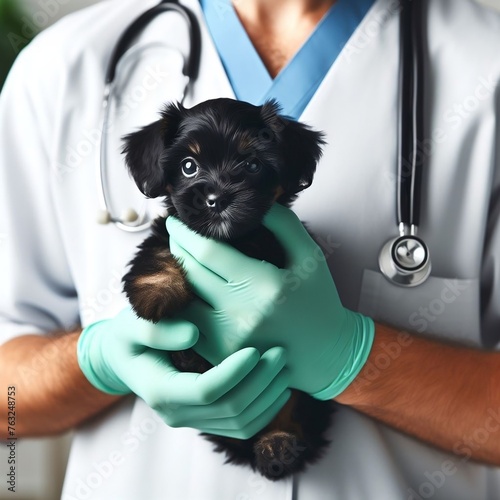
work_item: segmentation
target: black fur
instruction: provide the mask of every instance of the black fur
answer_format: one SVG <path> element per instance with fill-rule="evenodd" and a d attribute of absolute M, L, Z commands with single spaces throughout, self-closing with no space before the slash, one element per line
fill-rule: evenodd
<path fill-rule="evenodd" d="M 287 267 L 285 251 L 271 232 L 261 224 L 264 215 L 275 201 L 288 207 L 300 191 L 311 184 L 323 142 L 322 134 L 279 114 L 280 108 L 274 100 L 259 106 L 229 99 L 215 99 L 187 109 L 178 104 L 167 105 L 161 113 L 161 119 L 125 137 L 124 151 L 128 168 L 141 191 L 148 197 L 164 196 L 168 214 L 177 216 L 193 230 L 203 235 L 228 242 L 248 256 L 268 261 L 281 268 Z M 276 480 L 302 470 L 320 457 L 327 443 L 324 434 L 330 423 L 333 404 L 319 401 L 300 391 L 293 391 L 293 396 L 270 425 L 249 440 L 239 440 L 207 435 L 208 439 L 216 444 L 216 451 L 225 452 L 229 462 L 249 465 L 270 479 Z M 151 235 L 141 244 L 128 273 L 123 277 L 124 289 L 132 306 L 140 317 L 156 322 L 177 312 L 193 297 L 183 269 L 169 251 L 169 237 L 165 228 L 165 218 L 158 218 L 153 223 Z M 212 366 L 192 350 L 170 354 L 177 369 L 202 373 Z M 183 174 L 182 164 L 188 176 Z"/>
<path fill-rule="evenodd" d="M 291 433 L 282 437 L 283 432 L 275 431 L 258 434 L 259 439 L 240 440 L 227 438 L 222 441 L 219 437 L 206 434 L 203 435 L 216 445 L 216 451 L 223 452 L 227 455 L 227 462 L 244 465 L 250 464 L 254 470 L 258 470 L 263 475 L 273 480 L 284 478 L 293 473 L 303 470 L 306 464 L 315 462 L 321 457 L 321 453 L 329 443 L 323 434 L 330 424 L 334 405 L 329 402 L 319 401 L 300 391 L 294 391 L 293 413 L 292 417 L 295 421 L 300 423 L 302 435 Z M 273 439 L 274 446 L 269 447 L 275 452 L 273 456 L 266 452 L 262 444 Z"/>

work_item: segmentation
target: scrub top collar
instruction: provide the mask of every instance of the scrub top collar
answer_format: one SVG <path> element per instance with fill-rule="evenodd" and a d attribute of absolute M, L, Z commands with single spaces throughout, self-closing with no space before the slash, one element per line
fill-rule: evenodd
<path fill-rule="evenodd" d="M 370 8 L 376 0 L 337 0 L 323 17 L 307 40 L 284 68 L 272 79 L 248 36 L 237 15 L 230 0 L 200 0 L 204 13 L 207 25 L 227 75 L 237 99 L 260 105 L 269 99 L 274 98 L 282 105 L 284 114 L 293 118 L 298 119 L 317 90 L 323 79 Z"/>

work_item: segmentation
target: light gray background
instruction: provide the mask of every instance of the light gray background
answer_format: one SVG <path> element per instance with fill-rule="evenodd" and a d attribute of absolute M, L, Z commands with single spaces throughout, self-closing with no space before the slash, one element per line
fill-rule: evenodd
<path fill-rule="evenodd" d="M 63 478 L 71 436 L 67 435 L 62 437 L 50 439 L 29 439 L 18 443 L 17 452 L 19 463 L 17 471 L 17 484 L 19 488 L 17 495 L 7 491 L 4 479 L 0 482 L 0 500 L 15 498 L 19 500 L 54 500 L 58 498 Z M 97 2 L 98 0 L 52 0 L 52 10 L 48 11 L 42 7 L 47 4 L 47 0 L 17 0 L 25 8 L 28 19 L 37 14 L 39 28 L 45 28 L 66 14 Z M 0 471 L 4 470 L 7 459 L 6 449 L 3 445 L 0 449 Z M 482 3 L 500 10 L 500 0 L 477 0 Z M 2 472 L 1 477 L 6 478 Z"/>

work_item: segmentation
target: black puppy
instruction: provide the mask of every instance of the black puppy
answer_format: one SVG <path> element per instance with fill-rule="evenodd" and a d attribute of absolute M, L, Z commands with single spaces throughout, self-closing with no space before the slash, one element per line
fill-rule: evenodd
<path fill-rule="evenodd" d="M 267 261 L 284 269 L 287 262 L 284 250 L 271 232 L 261 224 L 265 214 L 275 201 L 288 207 L 300 191 L 310 185 L 321 153 L 322 135 L 297 122 L 279 116 L 280 107 L 272 100 L 260 107 L 229 99 L 216 99 L 201 103 L 189 110 L 178 104 L 167 105 L 161 113 L 161 119 L 125 137 L 126 164 L 141 191 L 150 198 L 164 197 L 168 215 L 175 215 L 193 230 L 205 236 L 228 242 L 248 256 Z M 306 465 L 318 459 L 328 442 L 323 435 L 331 421 L 332 405 L 328 402 L 321 402 L 300 391 L 293 391 L 292 396 L 271 424 L 250 439 L 242 440 L 206 435 L 216 445 L 216 450 L 225 452 L 229 462 L 249 465 L 270 479 L 276 480 L 304 469 Z M 124 290 L 138 316 L 156 322 L 177 312 L 193 298 L 184 270 L 169 250 L 169 236 L 165 228 L 165 216 L 153 221 L 152 234 L 141 244 L 128 272 L 124 277 Z M 170 354 L 172 361 L 179 370 L 202 373 L 213 366 L 191 349 Z"/>

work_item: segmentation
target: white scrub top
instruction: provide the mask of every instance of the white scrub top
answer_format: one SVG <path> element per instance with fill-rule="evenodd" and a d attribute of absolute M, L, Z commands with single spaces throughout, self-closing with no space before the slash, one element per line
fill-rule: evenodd
<path fill-rule="evenodd" d="M 355 32 L 300 118 L 326 134 L 328 143 L 312 186 L 300 195 L 294 210 L 324 242 L 323 247 L 344 304 L 402 329 L 492 348 L 498 345 L 500 333 L 500 158 L 496 145 L 499 139 L 500 16 L 467 0 L 431 0 L 428 27 L 427 141 L 421 146 L 429 167 L 424 171 L 421 231 L 433 258 L 432 278 L 419 287 L 408 289 L 393 286 L 379 274 L 377 260 L 383 242 L 397 234 L 395 221 L 397 136 L 398 8 L 394 0 L 378 0 Z M 0 341 L 19 335 L 69 328 L 81 321 L 83 325 L 116 314 L 126 304 L 119 281 L 136 247 L 148 233 L 131 234 L 96 224 L 99 120 L 104 74 L 111 50 L 126 25 L 155 1 L 119 0 L 104 2 L 70 16 L 42 34 L 19 56 L 0 98 L 0 209 L 1 265 Z M 461 457 L 438 451 L 348 408 L 338 408 L 330 434 L 332 443 L 323 459 L 305 473 L 283 482 L 270 482 L 244 467 L 228 465 L 194 429 L 170 429 L 139 399 L 129 395 L 116 407 L 76 430 L 63 493 L 63 500 L 212 500 L 391 500 L 412 499 L 459 500 L 500 499 L 500 469 L 472 463 L 466 454 L 468 444 L 456 443 Z M 108 179 L 115 214 L 144 201 L 126 173 L 119 152 L 119 137 L 154 119 L 162 102 L 179 98 L 183 88 L 178 76 L 187 44 L 187 30 L 176 14 L 164 14 L 149 27 L 121 64 L 118 73 L 119 101 L 115 103 L 111 123 Z M 233 94 L 203 21 L 203 49 L 199 80 L 185 105 Z M 485 432 L 465 437 L 480 447 Z M 201 18 L 197 0 L 184 1 Z M 154 201 L 145 207 L 153 214 L 160 209 Z M 137 62 L 137 50 L 144 51 Z"/>

